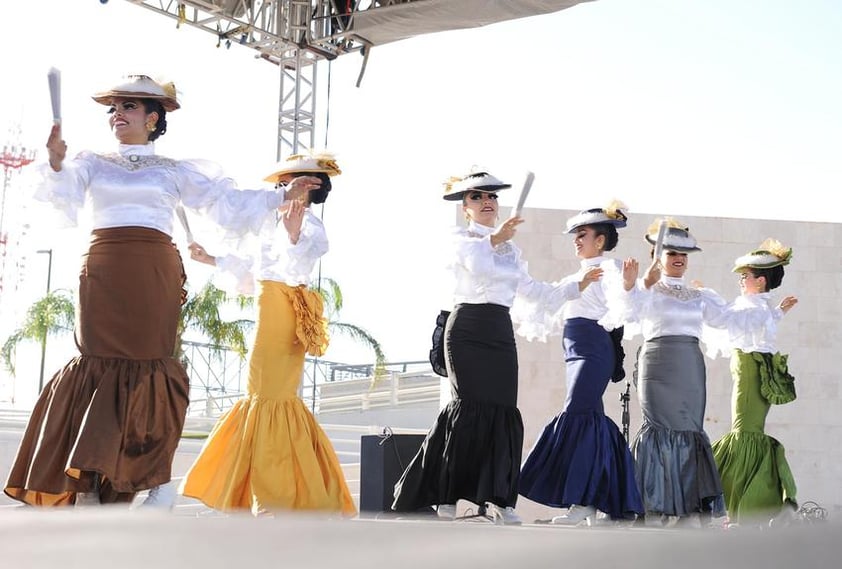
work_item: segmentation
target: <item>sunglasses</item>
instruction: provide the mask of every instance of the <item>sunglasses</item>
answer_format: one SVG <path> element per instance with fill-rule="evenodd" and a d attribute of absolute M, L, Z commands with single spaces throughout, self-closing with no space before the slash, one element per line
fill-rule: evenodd
<path fill-rule="evenodd" d="M 667 250 L 666 255 L 671 257 L 674 256 L 686 256 L 687 254 L 682 252 L 672 251 L 668 251 Z"/>
<path fill-rule="evenodd" d="M 480 192 L 476 192 L 469 194 L 468 198 L 472 201 L 480 201 L 484 199 L 497 200 L 498 196 L 495 194 L 487 193 L 489 194 L 484 194 Z"/>

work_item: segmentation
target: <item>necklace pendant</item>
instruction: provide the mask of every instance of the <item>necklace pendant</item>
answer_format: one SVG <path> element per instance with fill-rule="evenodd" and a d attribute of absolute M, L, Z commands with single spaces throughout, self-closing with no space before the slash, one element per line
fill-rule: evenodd
<path fill-rule="evenodd" d="M 129 161 L 133 163 L 135 163 L 139 162 L 140 158 L 139 155 L 130 155 L 129 157 Z"/>

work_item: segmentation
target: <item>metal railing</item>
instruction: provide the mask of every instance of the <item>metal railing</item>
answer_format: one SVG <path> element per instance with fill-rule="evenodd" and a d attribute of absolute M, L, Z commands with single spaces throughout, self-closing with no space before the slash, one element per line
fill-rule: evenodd
<path fill-rule="evenodd" d="M 434 401 L 438 400 L 440 390 L 438 376 L 434 375 L 427 361 L 392 362 L 385 365 L 386 375 L 373 381 L 374 364 L 348 364 L 307 357 L 299 393 L 311 412 L 361 410 L 382 407 Z M 185 367 L 190 381 L 190 404 L 187 416 L 216 417 L 229 409 L 246 391 L 248 371 L 247 362 L 232 351 L 216 345 L 185 341 L 183 345 Z"/>

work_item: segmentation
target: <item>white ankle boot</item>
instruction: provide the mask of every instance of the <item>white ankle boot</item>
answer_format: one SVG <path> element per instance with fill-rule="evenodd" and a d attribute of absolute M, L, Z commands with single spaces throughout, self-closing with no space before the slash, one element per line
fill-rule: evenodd
<path fill-rule="evenodd" d="M 436 507 L 436 513 L 439 518 L 449 520 L 454 520 L 456 516 L 456 504 L 441 504 Z"/>
<path fill-rule="evenodd" d="M 522 525 L 522 520 L 516 513 L 513 507 L 509 506 L 505 507 L 501 507 L 492 503 L 487 503 L 487 513 L 495 524 L 506 525 Z"/>
<path fill-rule="evenodd" d="M 592 506 L 583 506 L 573 504 L 570 507 L 566 513 L 552 518 L 551 523 L 553 524 L 575 526 L 585 522 L 588 526 L 592 525 L 594 517 L 596 513 L 596 508 Z"/>
<path fill-rule="evenodd" d="M 142 504 L 143 507 L 152 507 L 164 509 L 173 509 L 177 495 L 175 485 L 171 481 L 150 489 L 147 497 Z"/>

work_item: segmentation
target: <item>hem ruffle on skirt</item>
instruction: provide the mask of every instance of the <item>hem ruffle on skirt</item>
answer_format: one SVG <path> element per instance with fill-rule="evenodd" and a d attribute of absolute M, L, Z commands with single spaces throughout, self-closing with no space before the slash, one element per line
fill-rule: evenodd
<path fill-rule="evenodd" d="M 776 439 L 760 432 L 732 431 L 726 434 L 712 445 L 714 457 L 719 468 L 728 514 L 734 522 L 754 517 L 762 518 L 776 515 L 785 502 L 796 503 L 796 487 L 793 475 L 786 459 L 784 446 Z"/>
<path fill-rule="evenodd" d="M 135 493 L 170 481 L 172 460 L 180 438 L 189 398 L 189 380 L 182 366 L 174 359 L 142 360 L 77 356 L 61 369 L 44 388 L 33 410 L 5 487 L 6 495 L 32 505 L 60 505 L 73 503 L 75 493 L 95 491 L 97 473 L 103 480 L 103 486 L 117 493 Z"/>
<path fill-rule="evenodd" d="M 574 504 L 592 506 L 608 514 L 614 519 L 634 518 L 635 514 L 644 513 L 635 480 L 633 461 L 625 440 L 617 427 L 610 418 L 598 412 L 575 414 L 562 412 L 547 425 L 525 461 L 520 476 L 520 494 L 536 502 L 553 507 L 565 508 Z"/>
<path fill-rule="evenodd" d="M 336 454 L 327 436 L 300 399 L 272 400 L 253 396 L 241 399 L 219 419 L 209 436 L 199 456 L 186 475 L 179 491 L 183 495 L 198 499 L 211 508 L 222 511 L 249 510 L 256 514 L 286 510 L 307 510 L 337 512 L 353 516 L 357 511 Z"/>
<path fill-rule="evenodd" d="M 720 478 L 713 456 L 710 442 L 705 432 L 672 430 L 644 423 L 634 440 L 632 447 L 639 490 L 647 513 L 657 513 L 666 515 L 683 516 L 696 512 L 708 512 L 717 517 L 725 516 L 725 511 Z"/>
<path fill-rule="evenodd" d="M 523 423 L 518 407 L 455 399 L 442 410 L 418 453 L 413 459 L 395 487 L 395 499 L 391 509 L 398 511 L 411 511 L 437 504 L 455 504 L 460 498 L 481 506 L 489 501 L 499 506 L 514 506 L 517 499 L 518 476 L 523 446 Z"/>

